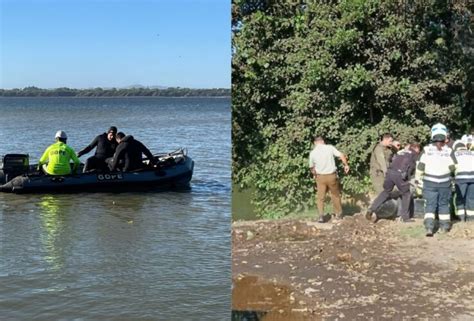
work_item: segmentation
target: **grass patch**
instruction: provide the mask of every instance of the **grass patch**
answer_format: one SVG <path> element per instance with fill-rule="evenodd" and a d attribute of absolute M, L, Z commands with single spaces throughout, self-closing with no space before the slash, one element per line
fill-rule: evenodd
<path fill-rule="evenodd" d="M 400 236 L 408 238 L 414 238 L 416 239 L 425 238 L 425 229 L 423 225 L 417 224 L 408 224 L 406 225 L 402 225 L 399 230 Z"/>

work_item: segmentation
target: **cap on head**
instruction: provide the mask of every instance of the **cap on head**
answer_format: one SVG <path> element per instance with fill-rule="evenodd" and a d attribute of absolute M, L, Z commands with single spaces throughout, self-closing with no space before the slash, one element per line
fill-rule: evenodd
<path fill-rule="evenodd" d="M 57 131 L 55 135 L 55 139 L 59 138 L 62 139 L 67 139 L 67 137 L 66 132 L 65 132 L 61 130 L 60 130 L 58 131 Z"/>
<path fill-rule="evenodd" d="M 115 135 L 117 132 L 117 127 L 113 126 L 112 126 L 108 129 L 107 133 L 113 133 Z"/>
<path fill-rule="evenodd" d="M 125 135 L 123 132 L 120 132 L 116 134 L 116 138 L 121 140 L 122 139 L 126 136 Z"/>
<path fill-rule="evenodd" d="M 438 123 L 434 125 L 433 126 L 431 129 L 431 138 L 434 142 L 435 141 L 434 138 L 435 136 L 440 135 L 444 136 L 443 140 L 446 139 L 447 135 L 448 135 L 448 131 L 446 126 L 440 123 Z"/>

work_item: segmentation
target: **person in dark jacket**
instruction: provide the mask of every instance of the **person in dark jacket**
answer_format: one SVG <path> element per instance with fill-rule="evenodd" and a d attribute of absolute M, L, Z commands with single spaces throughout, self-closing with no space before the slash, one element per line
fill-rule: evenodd
<path fill-rule="evenodd" d="M 114 125 L 108 129 L 107 132 L 97 136 L 87 147 L 78 152 L 78 158 L 85 154 L 89 153 L 92 149 L 96 148 L 95 155 L 88 158 L 85 164 L 83 172 L 90 171 L 94 169 L 98 169 L 103 170 L 107 168 L 107 159 L 113 157 L 116 148 L 118 144 L 116 141 L 115 137 L 117 133 L 117 129 Z"/>
<path fill-rule="evenodd" d="M 112 172 L 117 169 L 121 161 L 123 161 L 123 166 L 122 171 L 126 172 L 131 171 L 142 168 L 145 166 L 143 162 L 142 155 L 143 153 L 149 159 L 151 164 L 155 164 L 154 158 L 152 154 L 148 148 L 143 145 L 140 141 L 134 139 L 134 137 L 130 135 L 126 136 L 123 132 L 119 132 L 116 136 L 116 140 L 119 144 L 114 155 L 112 160 L 108 162 L 109 164 L 109 168 Z"/>
<path fill-rule="evenodd" d="M 394 156 L 391 164 L 389 165 L 383 186 L 384 190 L 380 193 L 369 208 L 366 214 L 367 219 L 369 219 L 374 222 L 378 219 L 376 212 L 382 204 L 390 198 L 390 195 L 395 185 L 401 194 L 402 204 L 401 216 L 400 218 L 402 222 L 410 222 L 411 220 L 409 216 L 409 208 L 411 199 L 410 184 L 409 182 L 410 178 L 415 172 L 417 159 L 420 152 L 420 145 L 417 143 L 411 143 L 409 148 L 401 150 Z"/>

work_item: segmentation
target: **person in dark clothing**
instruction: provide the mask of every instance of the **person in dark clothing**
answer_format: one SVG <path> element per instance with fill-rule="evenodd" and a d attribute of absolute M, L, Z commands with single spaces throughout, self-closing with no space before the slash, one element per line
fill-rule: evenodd
<path fill-rule="evenodd" d="M 390 194 L 396 185 L 401 195 L 402 204 L 401 217 L 400 217 L 403 222 L 410 222 L 411 220 L 409 216 L 409 210 L 411 198 L 410 185 L 409 181 L 414 172 L 415 172 L 417 159 L 420 152 L 420 145 L 417 143 L 412 143 L 408 149 L 404 149 L 398 152 L 393 158 L 393 160 L 388 169 L 383 186 L 384 190 L 380 193 L 369 208 L 366 215 L 367 219 L 372 220 L 374 223 L 378 218 L 376 213 L 382 204 L 390 198 Z"/>
<path fill-rule="evenodd" d="M 107 132 L 97 136 L 87 147 L 78 152 L 78 158 L 85 154 L 89 153 L 92 149 L 96 148 L 95 155 L 88 158 L 85 164 L 83 172 L 92 171 L 90 170 L 96 169 L 105 170 L 107 167 L 106 159 L 113 157 L 116 148 L 118 144 L 116 141 L 115 137 L 117 133 L 117 129 L 114 125 L 108 129 Z"/>
<path fill-rule="evenodd" d="M 154 158 L 152 154 L 148 148 L 143 145 L 140 141 L 134 139 L 134 137 L 130 135 L 126 136 L 121 132 L 116 134 L 116 139 L 119 144 L 113 157 L 109 162 L 109 168 L 112 172 L 117 169 L 121 161 L 123 161 L 123 166 L 122 171 L 126 172 L 136 170 L 144 167 L 142 156 L 143 153 L 149 159 L 151 164 L 155 164 Z"/>

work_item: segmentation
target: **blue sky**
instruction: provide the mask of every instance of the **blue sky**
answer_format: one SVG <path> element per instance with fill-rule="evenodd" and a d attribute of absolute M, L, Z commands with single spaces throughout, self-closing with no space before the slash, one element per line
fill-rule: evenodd
<path fill-rule="evenodd" d="M 19 88 L 30 86 L 45 88 L 65 87 L 78 88 L 103 87 L 122 87 L 139 84 L 147 86 L 175 86 L 197 88 L 230 87 L 231 82 L 230 61 L 231 57 L 230 0 L 35 0 L 0 0 L 0 88 Z"/>

